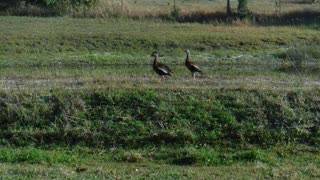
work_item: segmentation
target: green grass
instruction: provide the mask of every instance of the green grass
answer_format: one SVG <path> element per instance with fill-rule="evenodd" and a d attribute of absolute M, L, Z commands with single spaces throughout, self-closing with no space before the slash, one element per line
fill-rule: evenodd
<path fill-rule="evenodd" d="M 220 57 L 237 54 L 273 54 L 279 52 L 279 49 L 288 47 L 292 42 L 303 41 L 316 45 L 320 45 L 319 31 L 312 29 L 297 27 L 259 27 L 247 25 L 241 26 L 234 26 L 220 25 L 216 26 L 208 24 L 182 24 L 162 22 L 146 21 L 118 20 L 79 19 L 63 18 L 37 18 L 15 17 L 0 17 L 1 26 L 0 31 L 2 45 L 0 49 L 0 63 L 4 66 L 19 66 L 63 64 L 75 65 L 84 64 L 144 64 L 147 56 L 154 50 L 159 50 L 162 56 L 174 58 L 183 58 L 183 49 L 192 49 L 195 55 L 203 52 Z"/>
<path fill-rule="evenodd" d="M 138 85 L 145 88 L 161 88 L 178 89 L 199 88 L 204 89 L 213 88 L 218 89 L 223 88 L 234 89 L 238 88 L 251 89 L 311 89 L 317 87 L 319 74 L 317 69 L 296 74 L 286 70 L 287 59 L 286 61 L 287 48 L 293 47 L 293 42 L 317 47 L 320 43 L 319 32 L 313 28 L 297 26 L 274 26 L 266 27 L 247 25 L 222 25 L 178 23 L 144 20 L 135 21 L 127 19 L 88 19 L 54 18 L 6 17 L 0 17 L 1 28 L 0 66 L 4 67 L 1 72 L 2 77 L 0 86 L 4 89 L 49 88 L 56 87 L 81 88 L 133 87 Z M 161 56 L 160 60 L 170 65 L 174 71 L 174 76 L 165 82 L 165 86 L 158 82 L 157 77 L 152 71 L 150 53 L 155 50 L 159 50 Z M 190 74 L 183 65 L 184 57 L 183 49 L 190 48 L 194 61 L 204 69 L 205 75 L 197 81 L 190 81 Z"/>
<path fill-rule="evenodd" d="M 308 90 L 317 89 L 318 85 L 319 72 L 315 69 L 311 71 L 313 67 L 306 67 L 306 71 L 299 72 L 282 69 L 285 66 L 281 64 L 253 64 L 245 61 L 225 64 L 221 63 L 201 64 L 200 65 L 204 72 L 204 76 L 198 76 L 196 81 L 192 80 L 190 72 L 181 63 L 182 59 L 178 64 L 171 64 L 170 66 L 174 72 L 173 76 L 166 79 L 166 81 L 160 82 L 160 78 L 153 71 L 151 65 L 115 65 L 93 66 L 67 67 L 63 66 L 47 67 L 16 67 L 2 68 L 0 82 L 0 88 L 4 90 L 13 90 L 50 89 L 54 88 L 71 89 L 104 89 L 108 88 L 147 89 L 182 90 L 193 89 L 197 89 L 200 91 L 204 91 L 212 89 L 235 89 L 260 90 L 280 91 L 287 90 Z M 145 61 L 151 64 L 151 59 Z"/>
<path fill-rule="evenodd" d="M 82 178 L 127 178 L 131 179 L 150 178 L 171 178 L 188 179 L 192 178 L 209 179 L 213 177 L 218 178 L 230 178 L 239 177 L 251 179 L 262 178 L 319 178 L 320 174 L 319 169 L 319 154 L 317 149 L 313 149 L 294 146 L 285 148 L 282 146 L 266 150 L 253 149 L 244 151 L 221 151 L 208 148 L 189 148 L 177 150 L 169 149 L 161 149 L 157 150 L 153 148 L 144 150 L 111 150 L 81 148 L 77 147 L 72 150 L 65 149 L 47 150 L 31 148 L 5 148 L 0 150 L 0 177 L 5 178 L 69 178 L 73 179 Z M 194 157 L 197 162 L 203 161 L 207 165 L 180 166 L 176 165 L 177 158 L 186 162 L 186 157 Z M 180 151 L 188 152 L 192 154 L 178 155 Z M 164 155 L 169 164 L 164 164 Z M 161 156 L 161 161 L 158 160 Z M 219 159 L 217 164 L 216 159 Z"/>
<path fill-rule="evenodd" d="M 85 166 L 87 170 L 77 173 L 77 167 L 61 165 L 55 165 L 49 166 L 45 165 L 23 164 L 10 164 L 4 163 L 0 164 L 1 169 L 0 172 L 3 178 L 15 179 L 18 178 L 28 179 L 41 178 L 48 178 L 77 179 L 82 178 L 91 179 L 100 178 L 114 179 L 118 178 L 131 179 L 142 179 L 146 178 L 161 179 L 204 179 L 219 178 L 228 179 L 238 177 L 249 179 L 278 178 L 303 178 L 317 179 L 319 176 L 318 167 L 313 164 L 308 164 L 303 168 L 297 164 L 291 165 L 289 161 L 287 165 L 276 167 L 269 166 L 262 163 L 258 163 L 250 165 L 236 165 L 224 167 L 190 167 L 166 165 L 148 164 L 109 163 L 91 165 L 89 166 Z"/>
<path fill-rule="evenodd" d="M 269 26 L 265 27 L 242 24 L 238 25 L 183 23 L 177 23 L 154 20 L 103 19 L 41 18 L 19 17 L 0 17 L 0 130 L 0 176 L 6 178 L 179 178 L 227 178 L 242 177 L 246 179 L 255 178 L 319 178 L 319 99 L 320 95 L 317 47 L 320 43 L 320 33 L 314 27 L 304 26 Z M 152 71 L 150 54 L 154 49 L 160 52 L 160 61 L 169 65 L 174 71 L 173 76 L 161 82 L 156 74 Z M 307 54 L 313 60 L 307 63 L 302 71 L 291 71 L 287 67 L 293 46 L 296 51 Z M 204 75 L 192 81 L 190 73 L 183 65 L 184 59 L 183 49 L 191 49 L 193 60 L 204 70 Z"/>
<path fill-rule="evenodd" d="M 122 89 L 113 88 L 109 90 L 92 89 L 82 90 L 23 90 L 7 92 L 1 91 L 2 104 L 0 110 L 2 132 L 0 136 L 3 140 L 0 144 L 24 146 L 29 144 L 38 145 L 81 145 L 91 147 L 109 147 L 116 146 L 132 148 L 165 144 L 182 146 L 191 145 L 207 144 L 214 147 L 227 147 L 248 146 L 271 147 L 279 143 L 290 144 L 308 144 L 314 146 L 319 146 L 319 128 L 317 119 L 319 110 L 318 101 L 319 91 L 315 89 L 308 91 L 292 91 L 274 92 L 239 89 L 235 90 L 189 90 L 133 89 Z"/>

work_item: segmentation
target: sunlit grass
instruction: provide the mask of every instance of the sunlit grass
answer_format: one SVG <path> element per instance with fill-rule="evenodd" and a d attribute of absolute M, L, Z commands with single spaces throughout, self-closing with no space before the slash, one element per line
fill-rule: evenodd
<path fill-rule="evenodd" d="M 309 46 L 320 46 L 320 31 L 308 26 L 268 26 L 264 27 L 247 24 L 234 24 L 230 26 L 223 24 L 176 23 L 157 20 L 97 19 L 0 17 L 0 101 L 1 140 L 0 161 L 0 176 L 6 178 L 123 178 L 187 178 L 209 179 L 214 177 L 227 179 L 237 177 L 262 179 L 267 178 L 319 178 L 319 130 L 317 122 L 319 114 L 319 70 L 311 66 L 319 62 L 316 48 L 304 52 L 313 52 L 314 64 L 309 64 L 304 67 L 313 71 L 288 71 L 284 68 L 287 64 L 293 42 L 297 43 L 297 51 L 305 49 L 299 49 L 299 43 Z M 152 70 L 150 54 L 154 49 L 160 52 L 160 61 L 169 65 L 174 71 L 173 76 L 163 81 Z M 193 80 L 190 73 L 184 66 L 184 49 L 191 49 L 193 61 L 199 65 L 205 74 Z"/>
<path fill-rule="evenodd" d="M 100 57 L 106 63 L 115 63 L 122 60 L 122 62 L 142 62 L 131 56 L 139 55 L 148 56 L 154 49 L 158 50 L 162 56 L 173 55 L 183 57 L 183 49 L 190 49 L 196 52 L 205 52 L 213 54 L 218 54 L 226 56 L 230 53 L 275 53 L 283 48 L 287 48 L 292 42 L 301 41 L 311 42 L 314 44 L 319 44 L 319 31 L 301 27 L 290 27 L 286 26 L 282 27 L 271 26 L 267 27 L 260 27 L 249 25 L 234 26 L 220 25 L 216 26 L 208 24 L 193 24 L 185 23 L 181 24 L 164 22 L 119 20 L 80 19 L 62 18 L 32 18 L 10 17 L 0 17 L 0 21 L 3 26 L 0 27 L 0 36 L 2 45 L 0 48 L 1 56 L 0 56 L 2 64 L 15 64 L 32 63 L 36 64 L 41 62 L 45 64 L 49 61 L 55 61 L 63 63 L 68 63 L 64 60 L 83 61 L 94 60 L 98 61 Z M 114 52 L 123 53 L 125 55 L 105 54 L 107 52 Z M 96 52 L 99 56 L 94 56 Z"/>
<path fill-rule="evenodd" d="M 137 89 L 150 88 L 187 89 L 234 89 L 238 88 L 263 90 L 277 90 L 310 89 L 317 88 L 319 84 L 318 79 L 319 73 L 301 73 L 297 74 L 282 72 L 277 69 L 282 65 L 252 64 L 245 65 L 228 64 L 224 65 L 218 64 L 201 64 L 205 75 L 198 75 L 196 80 L 193 80 L 190 73 L 183 64 L 172 64 L 170 65 L 174 72 L 173 76 L 161 81 L 157 74 L 153 72 L 152 68 L 150 64 L 144 65 L 108 65 L 96 67 L 94 66 L 50 67 L 36 67 L 26 68 L 22 67 L 16 68 L 3 68 L 1 72 L 0 85 L 0 89 L 48 89 L 56 87 L 76 89 L 81 88 L 87 89 L 88 88 L 117 88 L 121 87 L 128 88 L 139 88 Z"/>
<path fill-rule="evenodd" d="M 131 179 L 142 178 L 190 178 L 194 179 L 229 178 L 239 177 L 251 179 L 252 178 L 315 178 L 320 177 L 318 155 L 309 153 L 307 148 L 305 153 L 291 155 L 283 157 L 287 152 L 294 149 L 279 147 L 271 150 L 254 150 L 258 157 L 250 156 L 250 150 L 245 152 L 224 153 L 221 157 L 229 158 L 233 156 L 237 158 L 241 158 L 240 162 L 236 162 L 225 165 L 185 166 L 180 166 L 160 163 L 160 164 L 154 162 L 157 161 L 146 158 L 144 162 L 120 162 L 111 160 L 116 156 L 120 156 L 108 150 L 104 150 L 80 148 L 76 148 L 72 151 L 63 149 L 57 150 L 45 150 L 30 148 L 17 148 L 19 149 L 8 148 L 2 149 L 0 156 L 1 161 L 0 166 L 0 175 L 4 178 L 56 178 L 69 178 L 73 179 L 78 178 L 127 178 Z M 215 154 L 206 155 L 204 150 L 198 150 L 198 157 L 203 156 L 207 158 L 206 163 L 210 164 L 218 153 L 213 150 L 207 152 Z M 143 151 L 130 151 L 133 153 L 147 154 L 147 150 Z M 266 163 L 262 158 L 270 158 Z M 300 147 L 291 147 L 298 149 Z M 251 158 L 259 158 L 257 159 L 249 159 Z"/>

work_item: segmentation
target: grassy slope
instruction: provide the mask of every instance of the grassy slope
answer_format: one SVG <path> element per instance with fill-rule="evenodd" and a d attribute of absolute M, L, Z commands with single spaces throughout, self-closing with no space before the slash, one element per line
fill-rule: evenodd
<path fill-rule="evenodd" d="M 285 177 L 306 178 L 319 177 L 319 128 L 318 124 L 319 110 L 319 91 L 285 91 L 281 92 L 234 90 L 209 91 L 189 90 L 183 90 L 121 89 L 113 88 L 109 90 L 97 90 L 93 89 L 84 91 L 66 90 L 4 92 L 1 93 L 2 102 L 0 111 L 1 119 L 1 126 L 2 148 L 0 152 L 0 158 L 3 177 L 13 177 L 17 173 L 23 176 L 57 177 L 69 177 L 118 176 L 123 177 L 132 176 L 137 178 L 147 176 L 172 177 L 210 177 L 214 171 L 217 177 L 234 177 L 238 176 L 253 177 L 252 172 L 256 172 L 256 177 Z M 201 167 L 209 171 L 202 173 L 193 167 L 159 166 L 159 164 L 210 166 L 215 167 Z M 135 163 L 125 165 L 119 171 L 119 164 L 111 164 L 114 162 Z M 74 173 L 78 167 L 85 167 L 87 172 L 79 173 Z M 25 167 L 20 167 L 19 163 L 26 163 Z M 235 170 L 239 170 L 232 174 L 226 173 Z M 155 174 L 154 168 L 159 168 Z M 15 167 L 19 170 L 12 171 Z"/>
<path fill-rule="evenodd" d="M 142 89 L 79 90 L 22 91 L 1 93 L 2 102 L 0 111 L 1 119 L 2 137 L 6 139 L 1 144 L 26 145 L 30 143 L 37 145 L 52 144 L 86 145 L 84 146 L 102 147 L 119 146 L 136 148 L 140 146 L 156 145 L 168 143 L 173 145 L 208 144 L 213 147 L 222 145 L 228 147 L 253 145 L 269 147 L 281 143 L 308 144 L 312 146 L 319 146 L 319 129 L 318 125 L 319 99 L 319 91 L 293 91 L 275 92 L 237 89 L 233 90 L 154 90 L 146 88 Z"/>

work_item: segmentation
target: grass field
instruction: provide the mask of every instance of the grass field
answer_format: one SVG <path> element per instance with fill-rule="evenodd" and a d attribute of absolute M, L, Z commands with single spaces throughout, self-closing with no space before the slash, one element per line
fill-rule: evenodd
<path fill-rule="evenodd" d="M 309 70 L 289 73 L 280 69 L 291 63 L 284 59 L 289 48 L 293 47 L 312 47 L 315 52 L 319 50 L 320 34 L 318 30 L 313 27 L 287 26 L 279 26 L 262 27 L 249 25 L 239 26 L 196 24 L 181 24 L 162 22 L 119 20 L 73 19 L 65 18 L 35 18 L 1 17 L 0 37 L 2 44 L 0 48 L 0 63 L 3 67 L 1 80 L 3 89 L 33 87 L 72 86 L 76 88 L 126 86 L 130 87 L 134 85 L 146 87 L 163 87 L 163 84 L 158 82 L 158 78 L 152 71 L 150 53 L 157 49 L 160 53 L 160 61 L 168 63 L 174 69 L 175 75 L 167 80 L 165 86 L 173 88 L 212 88 L 217 89 L 221 88 L 270 89 L 308 89 L 317 87 L 319 75 L 315 67 L 319 67 L 319 60 L 312 61 Z M 205 75 L 195 82 L 190 79 L 190 74 L 183 65 L 185 56 L 183 52 L 184 49 L 190 49 L 193 54 L 193 59 L 204 69 Z M 317 53 L 315 58 L 320 57 Z"/>
<path fill-rule="evenodd" d="M 251 159 L 245 156 L 249 155 L 238 150 L 232 154 L 224 153 L 220 155 L 226 158 L 230 155 L 234 156 L 235 162 L 231 162 L 230 159 L 223 164 L 217 165 L 209 165 L 197 164 L 190 166 L 165 163 L 163 160 L 150 162 L 145 160 L 137 159 L 127 155 L 125 160 L 112 160 L 119 155 L 119 151 L 111 153 L 104 149 L 92 149 L 75 147 L 71 150 L 60 149 L 52 150 L 46 150 L 31 148 L 2 148 L 0 156 L 1 161 L 0 166 L 0 177 L 8 179 L 25 178 L 30 179 L 39 178 L 43 179 L 52 178 L 74 179 L 81 178 L 86 178 L 93 179 L 98 178 L 119 179 L 138 179 L 143 178 L 164 179 L 189 179 L 234 178 L 257 179 L 273 178 L 304 179 L 316 179 L 320 176 L 319 167 L 319 151 L 315 150 L 298 147 L 282 147 L 256 151 L 260 154 L 258 159 Z M 205 163 L 211 163 L 209 156 L 213 155 L 207 154 L 208 158 Z M 138 154 L 138 151 L 132 153 Z M 129 153 L 129 151 L 124 152 Z"/>
<path fill-rule="evenodd" d="M 180 23 L 153 19 L 133 20 L 129 18 L 94 19 L 76 19 L 65 17 L 45 18 L 0 16 L 0 147 L 0 178 L 103 178 L 119 179 L 133 178 L 178 179 L 241 178 L 248 179 L 277 178 L 300 179 L 320 178 L 320 159 L 319 155 L 320 131 L 319 127 L 320 109 L 320 46 L 319 24 L 278 26 L 262 26 L 245 23 L 236 24 L 212 23 Z M 174 71 L 173 76 L 163 81 L 152 71 L 150 53 L 156 49 L 160 54 L 160 61 L 169 65 Z M 184 49 L 191 49 L 193 60 L 204 70 L 204 74 L 193 81 L 190 73 L 184 66 Z"/>

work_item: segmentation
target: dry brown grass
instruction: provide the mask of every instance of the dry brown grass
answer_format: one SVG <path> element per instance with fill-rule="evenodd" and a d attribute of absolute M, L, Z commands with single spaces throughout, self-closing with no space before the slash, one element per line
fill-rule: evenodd
<path fill-rule="evenodd" d="M 73 17 L 97 17 L 101 18 L 118 17 L 126 17 L 136 19 L 149 19 L 172 20 L 183 22 L 226 22 L 238 24 L 242 24 L 244 21 L 238 21 L 237 8 L 237 1 L 232 1 L 231 6 L 234 14 L 230 17 L 227 17 L 226 12 L 226 1 L 208 1 L 204 0 L 192 1 L 177 1 L 176 10 L 175 12 L 174 10 L 172 1 L 164 0 L 155 1 L 143 0 L 97 0 L 97 2 L 91 6 L 74 6 L 69 3 L 65 3 L 55 9 L 49 9 L 41 8 L 29 5 L 7 11 L 5 14 L 11 15 L 38 16 L 42 16 L 65 15 Z M 257 22 L 260 23 L 266 21 L 275 21 L 274 17 L 279 15 L 291 18 L 298 18 L 293 14 L 296 12 L 300 15 L 304 16 L 303 12 L 320 12 L 320 1 L 313 3 L 300 3 L 303 1 L 281 1 L 283 2 L 280 6 L 276 4 L 274 0 L 257 0 L 250 2 L 248 8 L 251 14 L 258 17 Z"/>
<path fill-rule="evenodd" d="M 173 9 L 173 5 L 171 1 L 158 1 L 136 0 L 127 0 L 127 5 L 130 12 L 129 15 L 138 16 L 136 15 L 143 16 L 147 16 L 159 14 L 166 14 L 170 13 Z M 190 14 L 203 13 L 205 14 L 215 12 L 226 12 L 226 1 L 177 1 L 177 6 L 180 10 L 181 14 Z M 265 14 L 274 14 L 277 8 L 274 0 L 256 0 L 249 3 L 249 8 L 251 12 Z M 286 13 L 294 11 L 303 11 L 307 9 L 310 10 L 320 10 L 320 1 L 315 3 L 282 3 L 281 8 L 281 13 Z M 237 1 L 232 1 L 231 5 L 234 12 L 236 12 L 237 6 Z"/>
<path fill-rule="evenodd" d="M 130 10 L 127 1 L 123 0 L 124 1 L 110 0 L 97 0 L 96 4 L 90 7 L 81 6 L 79 7 L 73 7 L 71 6 L 67 7 L 67 13 L 74 17 L 100 17 L 105 18 L 113 16 L 122 16 L 129 15 Z"/>
<path fill-rule="evenodd" d="M 97 4 L 89 8 L 78 9 L 69 11 L 73 16 L 106 17 L 118 17 L 122 16 L 137 19 L 143 19 L 147 18 L 150 19 L 175 20 L 181 22 L 227 22 L 237 24 L 249 23 L 245 21 L 239 21 L 237 14 L 237 2 L 233 1 L 231 5 L 234 13 L 231 17 L 226 15 L 226 3 L 223 1 L 177 1 L 176 11 L 173 15 L 173 5 L 171 1 L 157 1 L 135 0 L 125 0 L 121 1 L 111 0 L 98 0 Z M 256 18 L 256 22 L 266 24 L 266 21 L 285 23 L 298 23 L 296 22 L 291 22 L 292 19 L 303 19 L 306 14 L 308 18 L 311 13 L 311 21 L 317 21 L 313 19 L 320 13 L 320 2 L 312 3 L 286 3 L 282 2 L 281 6 L 277 6 L 273 0 L 261 1 L 263 0 L 258 0 L 249 3 L 249 9 L 252 15 Z M 283 16 L 282 19 L 277 19 L 279 15 Z"/>

